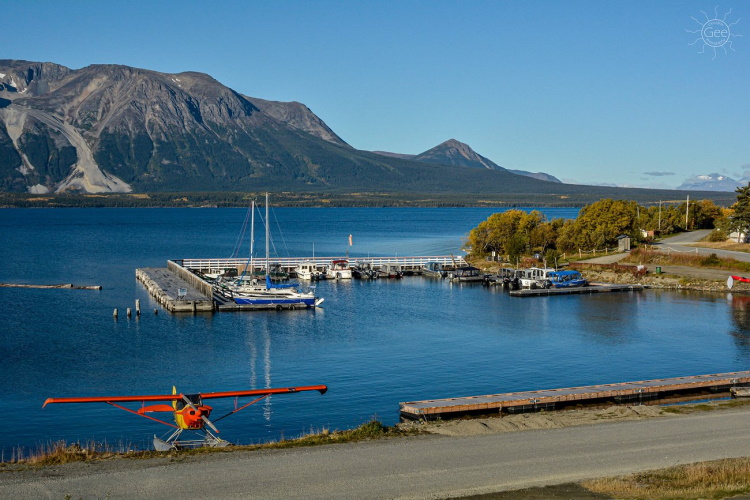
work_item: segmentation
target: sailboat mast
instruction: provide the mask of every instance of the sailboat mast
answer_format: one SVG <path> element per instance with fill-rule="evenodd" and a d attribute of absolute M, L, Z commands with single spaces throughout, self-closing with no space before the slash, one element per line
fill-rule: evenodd
<path fill-rule="evenodd" d="M 254 272 L 253 254 L 254 252 L 254 215 L 255 211 L 254 206 L 255 203 L 254 200 L 251 200 L 251 213 L 252 211 L 251 220 L 251 225 L 250 248 L 250 261 L 251 279 L 253 278 Z"/>
<path fill-rule="evenodd" d="M 266 225 L 265 223 L 266 229 L 265 239 L 266 253 L 266 275 L 270 277 L 269 256 L 269 207 L 268 200 L 269 196 L 266 192 L 266 198 L 265 202 L 266 206 Z"/>

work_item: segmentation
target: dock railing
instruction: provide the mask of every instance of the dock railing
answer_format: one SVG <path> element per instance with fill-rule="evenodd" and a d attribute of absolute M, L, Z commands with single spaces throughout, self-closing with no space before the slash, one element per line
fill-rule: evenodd
<path fill-rule="evenodd" d="M 437 256 L 373 257 L 365 256 L 347 257 L 343 256 L 325 257 L 303 257 L 269 258 L 269 267 L 280 267 L 288 269 L 292 269 L 302 262 L 311 262 L 321 267 L 330 265 L 333 260 L 348 260 L 351 266 L 362 265 L 378 266 L 388 264 L 397 264 L 403 267 L 419 268 L 430 262 L 437 262 L 443 265 L 449 265 L 466 266 L 466 262 L 462 256 L 441 255 Z M 185 269 L 208 270 L 220 270 L 226 268 L 235 268 L 241 271 L 245 267 L 250 268 L 250 261 L 246 258 L 219 258 L 217 259 L 177 259 L 173 261 Z M 265 258 L 256 258 L 252 263 L 254 268 L 265 268 Z"/>

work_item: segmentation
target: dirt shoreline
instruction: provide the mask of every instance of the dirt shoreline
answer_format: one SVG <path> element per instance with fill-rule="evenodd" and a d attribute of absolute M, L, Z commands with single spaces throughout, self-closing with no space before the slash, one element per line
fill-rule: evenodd
<path fill-rule="evenodd" d="M 449 436 L 468 436 L 543 429 L 550 429 L 593 424 L 613 421 L 636 420 L 674 416 L 675 413 L 663 410 L 672 407 L 654 406 L 613 406 L 602 408 L 558 410 L 483 417 L 471 417 L 430 422 L 422 421 L 405 422 L 397 424 L 398 428 L 404 430 L 417 430 L 428 433 Z M 719 402 L 701 403 L 716 409 L 720 408 Z M 684 411 L 690 411 L 692 405 L 684 405 Z"/>

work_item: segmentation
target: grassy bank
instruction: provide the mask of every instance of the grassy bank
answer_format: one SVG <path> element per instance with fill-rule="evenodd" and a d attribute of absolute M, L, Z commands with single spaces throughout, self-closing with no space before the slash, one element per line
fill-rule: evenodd
<path fill-rule="evenodd" d="M 264 449 L 275 449 L 336 444 L 417 434 L 421 432 L 414 429 L 401 429 L 384 425 L 379 421 L 374 419 L 354 429 L 335 431 L 324 430 L 311 432 L 300 437 L 253 445 L 237 445 L 220 448 L 211 448 L 207 447 L 164 452 L 148 450 L 128 450 L 126 446 L 112 446 L 105 443 L 76 443 L 70 444 L 60 441 L 41 446 L 33 452 L 25 453 L 21 450 L 15 450 L 9 460 L 0 462 L 0 468 L 15 464 L 35 466 L 46 466 L 94 460 L 104 460 L 121 458 L 144 459 L 168 456 L 201 454 L 234 451 L 248 451 Z"/>

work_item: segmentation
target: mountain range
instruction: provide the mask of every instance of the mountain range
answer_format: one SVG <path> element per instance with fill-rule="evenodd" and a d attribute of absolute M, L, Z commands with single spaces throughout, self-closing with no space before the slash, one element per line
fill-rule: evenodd
<path fill-rule="evenodd" d="M 479 168 L 509 172 L 518 175 L 526 176 L 546 181 L 561 183 L 560 180 L 549 174 L 540 172 L 534 173 L 521 170 L 512 170 L 503 168 L 487 158 L 478 154 L 468 145 L 453 139 L 451 139 L 420 154 L 415 155 L 376 151 L 376 153 L 386 156 L 423 162 L 464 167 Z"/>
<path fill-rule="evenodd" d="M 282 191 L 306 193 L 420 193 L 481 196 L 511 194 L 521 199 L 526 195 L 544 195 L 552 199 L 619 197 L 635 199 L 681 199 L 679 191 L 611 188 L 566 184 L 547 174 L 505 169 L 453 139 L 417 155 L 362 151 L 351 147 L 306 106 L 297 102 L 278 102 L 243 95 L 203 73 L 187 72 L 171 74 L 119 65 L 93 65 L 74 70 L 56 63 L 0 59 L 0 191 L 26 193 L 115 193 L 243 191 Z"/>
<path fill-rule="evenodd" d="M 730 177 L 716 173 L 694 176 L 685 180 L 677 189 L 681 190 L 700 191 L 713 191 L 734 192 L 738 187 L 747 185 L 750 179 L 743 178 L 738 181 Z"/>

